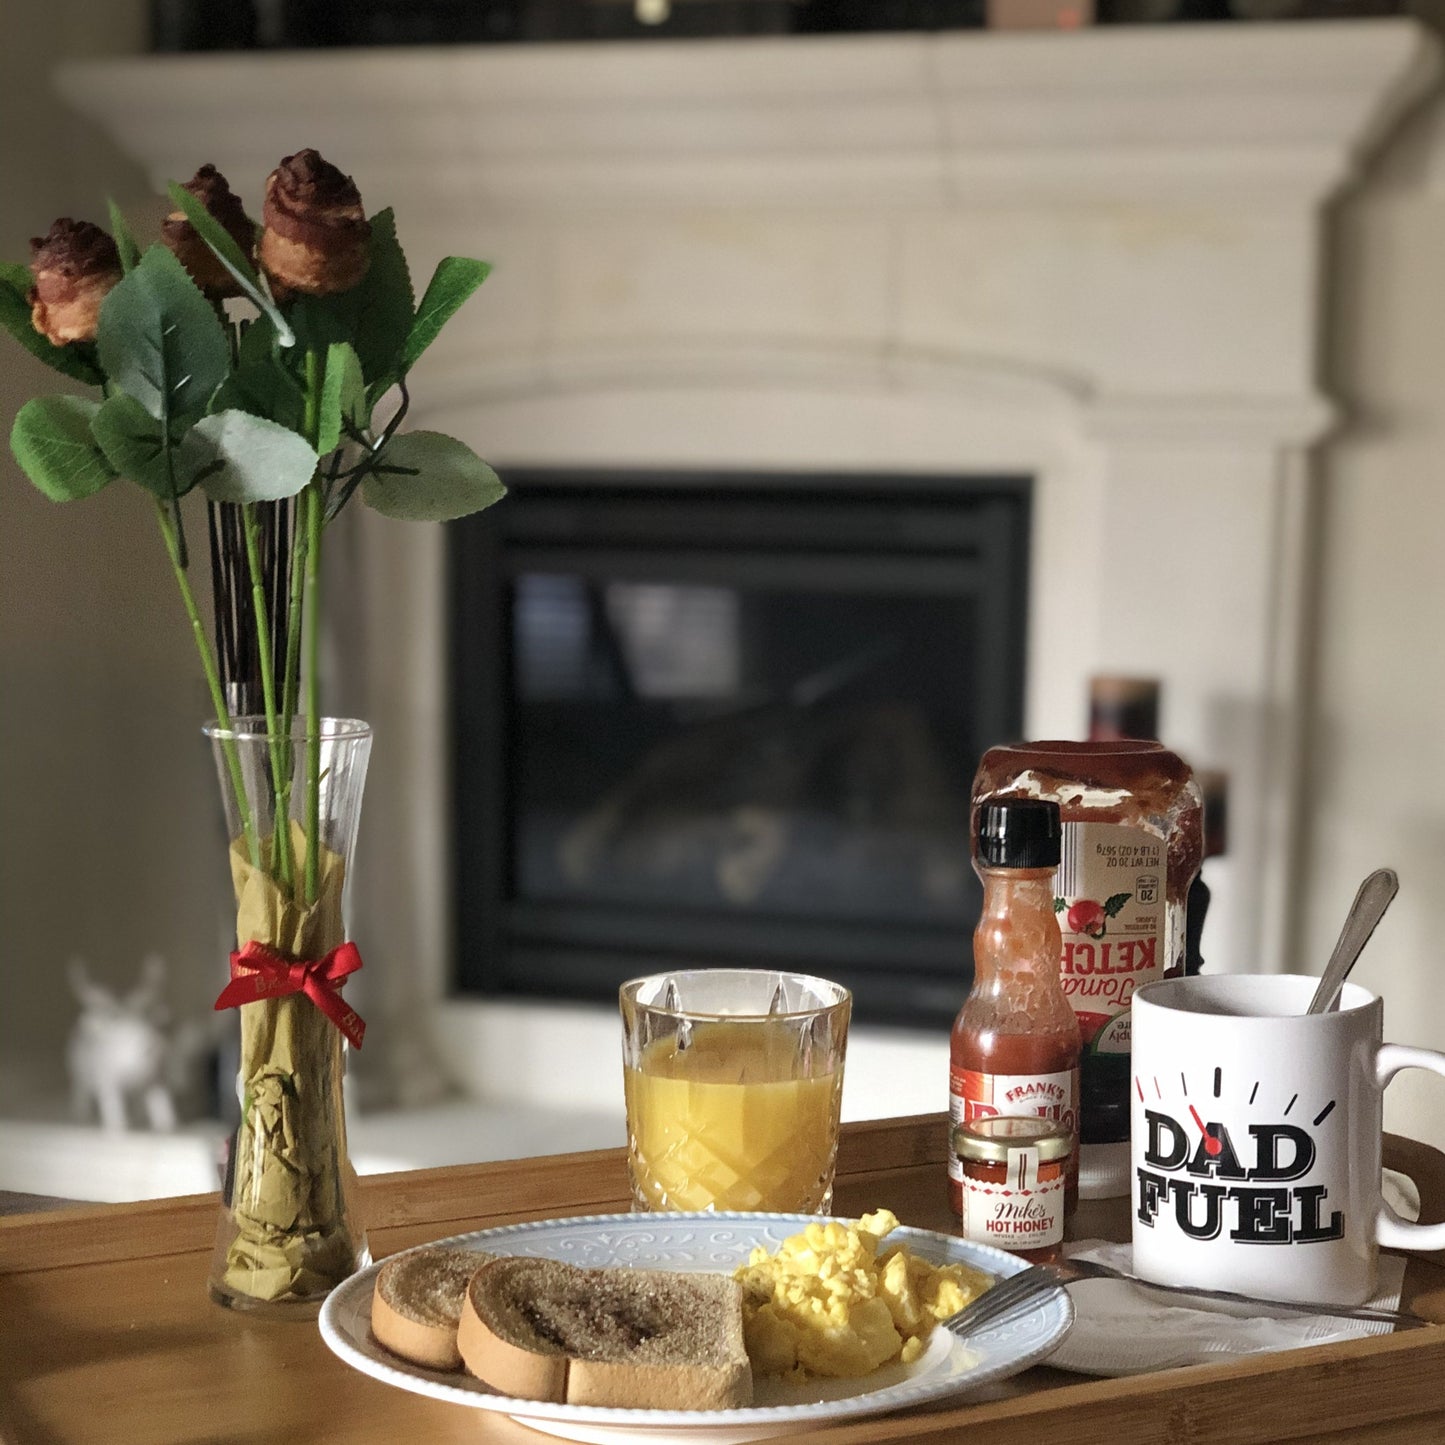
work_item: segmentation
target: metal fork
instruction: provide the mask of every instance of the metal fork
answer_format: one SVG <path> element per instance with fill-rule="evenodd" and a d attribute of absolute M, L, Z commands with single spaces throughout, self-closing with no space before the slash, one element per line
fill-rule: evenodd
<path fill-rule="evenodd" d="M 944 1322 L 943 1326 L 961 1338 L 1032 1307 L 1038 1299 L 1074 1280 L 1098 1277 L 1122 1280 L 1152 1290 L 1305 1315 L 1323 1315 L 1392 1324 L 1404 1328 L 1424 1326 L 1432 1322 L 1406 1311 L 1366 1306 L 1326 1305 L 1269 1299 L 1220 1290 L 1158 1284 L 1098 1262 L 1069 1258 L 1050 1265 L 1035 1265 L 1003 1280 Z"/>
<path fill-rule="evenodd" d="M 1030 1309 L 1040 1298 L 1063 1290 L 1063 1279 L 1048 1266 L 1033 1265 L 1009 1277 L 990 1288 L 959 1311 L 943 1320 L 941 1326 L 961 1338 L 965 1338 L 988 1326 Z"/>

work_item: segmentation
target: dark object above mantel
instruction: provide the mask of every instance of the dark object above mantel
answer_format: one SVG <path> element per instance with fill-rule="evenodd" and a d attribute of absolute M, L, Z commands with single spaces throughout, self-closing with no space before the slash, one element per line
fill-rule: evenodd
<path fill-rule="evenodd" d="M 669 39 L 931 31 L 981 28 L 985 24 L 986 0 L 151 0 L 153 49 L 160 52 Z M 1104 23 L 1161 23 L 1242 20 L 1334 19 L 1407 13 L 1403 0 L 1098 0 L 1099 20 Z"/>
<path fill-rule="evenodd" d="M 368 46 L 768 36 L 838 32 L 930 30 L 979 27 L 984 23 L 985 0 L 153 0 L 154 49 L 165 51 L 219 49 Z"/>

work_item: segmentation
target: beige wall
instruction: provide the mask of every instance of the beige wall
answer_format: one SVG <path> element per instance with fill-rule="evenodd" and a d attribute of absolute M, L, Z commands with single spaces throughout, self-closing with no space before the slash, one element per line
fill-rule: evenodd
<path fill-rule="evenodd" d="M 143 953 L 154 949 L 169 958 L 177 1010 L 195 1007 L 214 979 L 221 922 L 219 860 L 197 850 L 217 829 L 210 766 L 195 732 L 206 705 L 176 594 L 148 503 L 135 488 L 116 486 L 88 502 L 57 507 L 32 489 L 0 446 L 0 983 L 0 1090 L 13 1090 L 22 1062 L 30 1077 L 61 1077 L 61 1050 L 73 1008 L 65 976 L 66 960 L 75 953 L 91 960 L 95 974 L 124 983 L 134 978 Z M 0 84 L 0 257 L 28 260 L 26 239 L 63 213 L 103 221 L 105 195 L 128 203 L 141 195 L 143 182 L 87 124 L 71 119 L 51 96 L 46 78 L 58 57 L 137 50 L 144 45 L 145 0 L 87 0 L 49 6 L 24 0 L 5 7 Z M 25 398 L 65 383 L 0 337 L 0 416 L 5 434 Z"/>
<path fill-rule="evenodd" d="M 19 1058 L 57 1079 L 71 1003 L 63 975 L 67 957 L 84 954 L 102 975 L 124 983 L 152 948 L 169 957 L 177 1012 L 203 1011 L 221 966 L 224 913 L 213 777 L 194 725 L 209 710 L 149 510 L 139 493 L 120 486 L 85 504 L 56 508 L 30 489 L 4 453 L 0 458 L 0 982 L 0 1089 Z M 1404 891 L 1357 974 L 1387 994 L 1392 1037 L 1445 1048 L 1445 969 L 1431 907 L 1445 880 L 1445 774 L 1436 757 L 1445 729 L 1445 667 L 1438 642 L 1445 614 L 1445 114 L 1437 107 L 1402 134 L 1367 190 L 1344 206 L 1335 222 L 1328 385 L 1352 408 L 1352 422 L 1322 458 L 1316 686 L 1319 704 L 1310 761 L 1309 847 L 1298 900 L 1300 967 L 1319 968 L 1359 877 L 1382 862 L 1399 867 Z M 25 139 L 0 149 L 0 256 L 22 257 L 25 238 L 59 213 L 101 217 L 107 190 L 126 202 L 140 197 L 141 181 L 96 135 L 50 101 L 43 79 L 57 57 L 139 48 L 144 0 L 88 0 L 50 8 L 29 0 L 7 10 L 0 56 L 0 135 Z M 1445 1083 L 1407 1077 L 1392 1089 L 1390 1122 L 1445 1146 Z M 0 418 L 6 424 L 24 398 L 51 384 L 48 373 L 8 346 L 0 350 Z M 381 842 L 406 800 L 376 796 L 362 856 L 385 868 Z"/>
<path fill-rule="evenodd" d="M 1438 915 L 1445 888 L 1445 104 L 1436 103 L 1403 131 L 1366 189 L 1343 206 L 1335 224 L 1328 385 L 1347 408 L 1347 424 L 1323 457 L 1319 610 L 1315 665 L 1317 697 L 1308 779 L 1313 802 L 1306 832 L 1310 848 L 1300 898 L 1304 969 L 1321 968 L 1357 883 L 1370 869 L 1389 864 L 1401 874 L 1401 893 L 1353 976 L 1385 995 L 1387 1037 L 1445 1050 L 1445 960 Z M 1445 1082 L 1414 1071 L 1400 1078 L 1387 1095 L 1387 1124 L 1445 1148 Z"/>

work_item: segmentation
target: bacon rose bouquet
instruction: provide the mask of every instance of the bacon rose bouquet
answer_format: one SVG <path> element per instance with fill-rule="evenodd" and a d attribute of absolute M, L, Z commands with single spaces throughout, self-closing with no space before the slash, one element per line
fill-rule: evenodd
<path fill-rule="evenodd" d="M 366 725 L 321 716 L 318 664 L 322 563 L 326 532 L 353 497 L 390 518 L 444 521 L 488 507 L 505 492 L 494 472 L 461 441 L 430 431 L 403 431 L 410 369 L 488 273 L 485 263 L 449 256 L 438 265 L 418 304 L 389 209 L 367 218 L 354 182 L 311 149 L 285 158 L 266 180 L 259 228 L 214 166 L 169 189 L 173 206 L 158 243 L 141 252 L 120 210 L 110 205 L 110 230 L 65 218 L 32 243 L 31 264 L 0 264 L 0 323 L 25 349 L 94 394 L 35 397 L 18 411 L 10 438 L 15 457 L 34 485 L 55 502 L 79 501 L 122 477 L 138 487 L 153 507 L 217 715 L 211 725 L 232 832 L 230 865 L 237 901 L 237 949 L 219 1006 L 241 1008 L 241 1122 L 230 1159 L 211 1293 L 236 1307 L 312 1305 L 365 1258 L 365 1236 L 356 1220 L 341 1101 L 342 1036 L 359 1046 L 363 1026 L 340 992 L 361 958 L 346 935 L 341 906 L 370 738 Z M 215 625 L 213 644 L 199 609 L 181 500 L 194 491 L 204 494 Z"/>

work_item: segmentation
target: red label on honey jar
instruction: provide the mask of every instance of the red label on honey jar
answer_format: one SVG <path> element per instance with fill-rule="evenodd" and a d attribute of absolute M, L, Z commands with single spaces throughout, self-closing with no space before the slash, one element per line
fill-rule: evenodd
<path fill-rule="evenodd" d="M 1064 1228 L 1064 1169 L 1058 1161 L 1041 1166 L 1038 1148 L 1019 1146 L 1008 1151 L 1006 1162 L 990 1164 L 967 1161 L 962 1166 L 962 1234 L 966 1239 L 1010 1250 L 1034 1250 L 1060 1244 Z"/>

